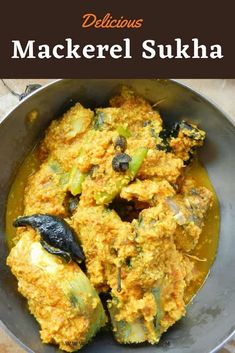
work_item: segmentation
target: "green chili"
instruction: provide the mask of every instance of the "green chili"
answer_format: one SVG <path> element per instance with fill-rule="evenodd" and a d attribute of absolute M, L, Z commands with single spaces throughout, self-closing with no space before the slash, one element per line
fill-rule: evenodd
<path fill-rule="evenodd" d="M 84 181 L 87 176 L 87 173 L 81 173 L 77 168 L 75 164 L 71 170 L 68 184 L 68 188 L 73 196 L 75 196 L 81 193 L 82 191 L 82 185 Z"/>
<path fill-rule="evenodd" d="M 148 150 L 148 149 L 144 147 L 140 147 L 140 148 L 136 150 L 132 157 L 132 159 L 129 163 L 129 169 L 130 175 L 132 179 L 135 177 L 143 162 L 147 154 Z"/>

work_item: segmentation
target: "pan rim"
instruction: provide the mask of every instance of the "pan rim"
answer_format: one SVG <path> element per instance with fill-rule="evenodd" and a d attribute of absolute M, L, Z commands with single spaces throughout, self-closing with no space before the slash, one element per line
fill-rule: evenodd
<path fill-rule="evenodd" d="M 182 87 L 186 90 L 191 92 L 201 98 L 207 105 L 208 103 L 216 110 L 229 122 L 233 129 L 235 129 L 235 122 L 228 113 L 223 110 L 214 100 L 201 93 L 195 89 L 190 87 L 189 85 L 178 81 L 178 79 L 164 79 L 171 82 L 177 85 Z M 30 94 L 24 99 L 17 104 L 5 114 L 3 116 L 0 120 L 0 128 L 3 123 L 23 104 L 33 96 L 37 95 L 42 91 L 53 85 L 56 85 L 63 81 L 80 80 L 82 79 L 68 79 L 62 78 L 64 79 L 56 79 L 44 85 L 35 91 Z M 27 346 L 13 333 L 0 318 L 0 326 L 15 342 L 17 344 L 27 352 L 30 353 L 36 353 Z M 211 350 L 207 353 L 215 353 L 225 345 L 231 338 L 235 333 L 235 328 L 232 332 L 228 333 L 228 336 L 221 342 Z M 108 78 L 110 79 L 95 79 L 97 81 L 115 81 L 122 80 L 122 78 L 116 79 Z M 141 80 L 145 81 L 150 80 L 160 80 L 156 78 L 150 79 L 142 79 L 134 78 L 130 80 Z M 131 79 L 123 78 L 123 80 L 129 80 Z M 87 79 L 85 79 L 89 81 L 94 79 Z"/>

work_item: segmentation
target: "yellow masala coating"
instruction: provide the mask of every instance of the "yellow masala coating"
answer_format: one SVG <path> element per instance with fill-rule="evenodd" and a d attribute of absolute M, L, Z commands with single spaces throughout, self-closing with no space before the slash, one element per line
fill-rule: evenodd
<path fill-rule="evenodd" d="M 186 313 L 185 292 L 191 281 L 195 280 L 194 263 L 187 255 L 198 243 L 206 215 L 213 202 L 212 192 L 185 176 L 185 171 L 197 148 L 203 144 L 205 133 L 194 125 L 183 121 L 169 132 L 164 126 L 160 114 L 146 100 L 124 86 L 120 93 L 110 100 L 110 106 L 92 111 L 77 103 L 60 118 L 52 121 L 39 147 L 40 168 L 29 177 L 24 196 L 24 215 L 43 213 L 58 216 L 66 220 L 74 230 L 85 254 L 86 276 L 75 262 L 66 263 L 55 255 L 49 254 L 40 246 L 40 235 L 30 228 L 18 229 L 18 241 L 8 257 L 8 264 L 18 280 L 19 291 L 27 298 L 30 310 L 41 326 L 41 337 L 44 343 L 54 343 L 66 351 L 74 351 L 82 347 L 105 323 L 106 319 L 98 293 L 109 292 L 108 308 L 115 338 L 121 343 L 158 342 L 162 334 Z"/>
<path fill-rule="evenodd" d="M 23 296 L 27 298 L 30 312 L 35 316 L 41 327 L 40 334 L 43 342 L 57 344 L 63 350 L 70 352 L 77 350 L 87 343 L 99 328 L 105 324 L 106 320 L 105 314 L 99 298 L 96 292 L 85 275 L 74 262 L 67 264 L 57 257 L 46 252 L 42 247 L 35 232 L 31 230 L 25 231 L 8 257 L 7 263 L 18 280 L 18 290 Z"/>

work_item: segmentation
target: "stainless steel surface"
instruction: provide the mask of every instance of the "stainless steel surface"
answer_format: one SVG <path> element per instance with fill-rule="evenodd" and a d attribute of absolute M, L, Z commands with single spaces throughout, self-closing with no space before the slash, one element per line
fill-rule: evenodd
<path fill-rule="evenodd" d="M 182 320 L 163 337 L 163 343 L 156 347 L 148 346 L 142 346 L 138 348 L 126 347 L 115 344 L 110 335 L 99 334 L 90 345 L 84 348 L 81 352 L 137 352 L 153 352 L 157 349 L 159 353 L 165 352 L 176 353 L 205 353 L 214 352 L 233 332 L 235 328 L 235 273 L 233 269 L 235 265 L 234 249 L 235 245 L 235 239 L 233 235 L 235 222 L 234 201 L 235 191 L 234 174 L 235 157 L 234 153 L 235 145 L 235 128 L 218 109 L 199 95 L 189 89 L 170 81 L 162 80 L 64 80 L 55 83 L 34 94 L 23 102 L 2 121 L 0 128 L 0 200 L 1 214 L 0 225 L 1 229 L 0 248 L 0 318 L 13 334 L 37 353 L 51 353 L 57 351 L 54 347 L 42 345 L 39 339 L 38 326 L 35 321 L 27 312 L 25 302 L 16 291 L 16 283 L 5 265 L 5 258 L 7 254 L 4 239 L 4 213 L 7 194 L 15 171 L 20 162 L 47 125 L 51 118 L 56 115 L 70 97 L 79 100 L 86 105 L 102 105 L 121 83 L 126 83 L 132 86 L 141 94 L 145 96 L 153 102 L 166 98 L 160 106 L 161 114 L 169 122 L 186 116 L 200 124 L 207 132 L 208 138 L 207 142 L 200 155 L 207 168 L 220 200 L 222 220 L 221 225 L 221 238 L 218 256 L 206 283 L 188 310 L 187 316 Z M 26 114 L 35 108 L 39 113 L 39 118 L 34 125 L 29 126 L 25 121 Z M 167 341 L 171 342 L 169 346 L 163 344 Z"/>

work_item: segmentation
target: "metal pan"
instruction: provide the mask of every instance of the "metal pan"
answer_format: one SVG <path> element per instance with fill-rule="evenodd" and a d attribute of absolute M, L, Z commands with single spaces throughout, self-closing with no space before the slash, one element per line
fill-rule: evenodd
<path fill-rule="evenodd" d="M 22 102 L 5 117 L 0 121 L 0 317 L 1 323 L 28 352 L 43 353 L 51 353 L 58 352 L 58 348 L 41 344 L 39 336 L 39 328 L 33 317 L 28 313 L 26 302 L 18 293 L 16 287 L 16 282 L 5 263 L 6 257 L 8 252 L 5 241 L 5 210 L 7 197 L 11 183 L 18 167 L 28 152 L 42 135 L 52 118 L 61 113 L 70 99 L 78 100 L 87 107 L 105 105 L 109 97 L 115 93 L 122 83 L 132 87 L 139 93 L 152 102 L 162 101 L 159 106 L 162 116 L 168 123 L 187 117 L 199 124 L 207 133 L 207 142 L 201 151 L 201 158 L 207 169 L 220 201 L 221 211 L 221 230 L 218 254 L 208 279 L 188 309 L 186 316 L 163 336 L 161 343 L 157 346 L 143 345 L 137 347 L 127 346 L 122 346 L 114 342 L 111 333 L 101 333 L 88 345 L 81 350 L 82 353 L 132 353 L 136 352 L 141 353 L 165 352 L 176 353 L 211 353 L 216 351 L 233 333 L 235 329 L 235 202 L 235 128 L 228 117 L 220 109 L 197 93 L 188 88 L 170 80 L 62 80 L 51 83 L 30 96 Z M 38 117 L 32 125 L 28 123 L 28 114 L 35 110 Z"/>

